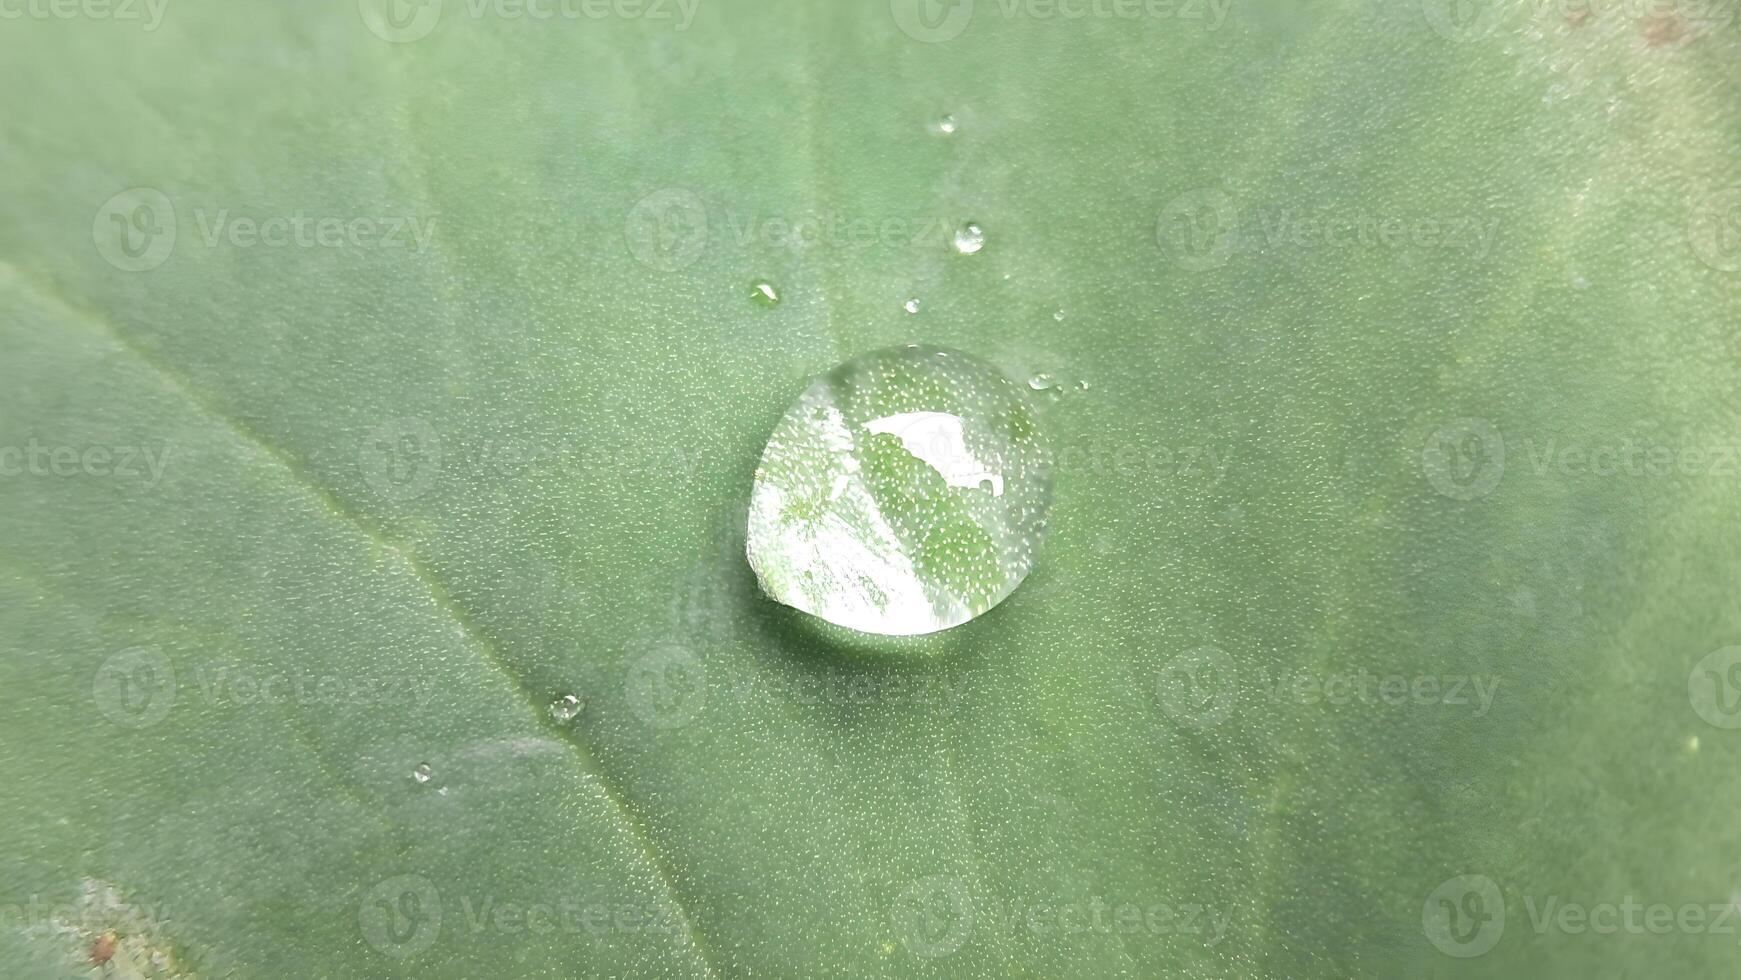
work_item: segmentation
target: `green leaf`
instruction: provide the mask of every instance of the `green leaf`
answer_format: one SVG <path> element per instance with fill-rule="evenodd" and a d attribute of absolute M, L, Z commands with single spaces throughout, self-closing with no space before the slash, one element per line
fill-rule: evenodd
<path fill-rule="evenodd" d="M 968 3 L 329 3 L 195 0 L 168 5 L 12 4 L 0 36 L 0 666 L 0 974 L 141 976 L 1720 976 L 1732 971 L 1737 863 L 1737 437 L 1741 307 L 1741 37 L 1719 8 L 1337 3 Z M 761 447 L 808 377 L 863 351 L 921 340 L 975 353 L 1020 382 L 1043 371 L 1061 382 L 1041 421 L 1058 453 L 1052 524 L 1034 573 L 1006 602 L 958 629 L 904 640 L 859 638 L 760 597 L 743 552 L 745 506 Z M 967 220 L 984 227 L 983 249 L 960 255 L 950 237 Z M 566 724 L 550 708 L 568 694 L 585 704 Z"/>

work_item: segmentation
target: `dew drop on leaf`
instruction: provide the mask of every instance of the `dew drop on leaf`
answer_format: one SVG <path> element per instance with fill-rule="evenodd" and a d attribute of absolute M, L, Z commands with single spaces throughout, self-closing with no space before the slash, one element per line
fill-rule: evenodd
<path fill-rule="evenodd" d="M 412 775 L 414 780 L 419 783 L 427 783 L 432 777 L 433 771 L 430 765 L 426 763 L 421 763 L 413 770 Z"/>
<path fill-rule="evenodd" d="M 943 135 L 953 135 L 957 130 L 957 123 L 955 119 L 952 115 L 945 114 L 936 120 L 932 125 L 932 129 L 937 133 Z"/>
<path fill-rule="evenodd" d="M 774 306 L 780 302 L 780 298 L 774 285 L 770 282 L 763 280 L 758 280 L 751 285 L 751 299 L 764 306 Z"/>
<path fill-rule="evenodd" d="M 969 221 L 962 224 L 954 233 L 953 244 L 955 250 L 961 254 L 973 254 L 979 252 L 983 247 L 985 240 L 983 229 L 975 222 Z"/>
<path fill-rule="evenodd" d="M 1031 570 L 1051 498 L 1052 457 L 1027 394 L 997 369 L 973 356 L 944 348 L 914 345 L 863 354 L 814 379 L 774 428 L 752 486 L 746 551 L 764 591 L 776 600 L 836 624 L 870 633 L 904 635 L 929 633 L 965 623 L 996 605 L 1016 588 Z"/>
<path fill-rule="evenodd" d="M 916 298 L 910 298 L 904 302 L 903 307 L 904 311 L 909 314 L 915 314 L 919 312 L 920 306 L 920 301 Z"/>
<path fill-rule="evenodd" d="M 566 694 L 554 699 L 550 706 L 551 715 L 557 722 L 565 724 L 576 718 L 584 706 L 584 702 L 574 694 Z"/>

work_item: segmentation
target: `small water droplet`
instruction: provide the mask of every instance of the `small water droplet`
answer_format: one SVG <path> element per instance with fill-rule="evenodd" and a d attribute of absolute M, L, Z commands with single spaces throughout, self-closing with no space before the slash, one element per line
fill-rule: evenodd
<path fill-rule="evenodd" d="M 963 624 L 1001 602 L 1030 572 L 1050 504 L 1052 459 L 1030 400 L 996 368 L 973 356 L 930 346 L 911 345 L 866 353 L 815 379 L 778 424 L 763 453 L 752 493 L 745 551 L 764 591 L 776 600 L 841 626 L 884 635 L 925 634 Z"/>
<path fill-rule="evenodd" d="M 1029 387 L 1036 391 L 1046 391 L 1056 388 L 1056 382 L 1052 375 L 1044 371 L 1033 376 L 1029 381 Z"/>
<path fill-rule="evenodd" d="M 985 239 L 983 229 L 975 222 L 969 221 L 962 224 L 956 231 L 953 238 L 953 244 L 956 251 L 961 254 L 973 254 L 979 252 L 983 247 Z"/>
<path fill-rule="evenodd" d="M 1065 318 L 1065 312 L 1061 309 L 1054 312 L 1053 319 L 1056 321 L 1062 322 Z"/>
<path fill-rule="evenodd" d="M 1089 390 L 1090 384 L 1085 380 L 1078 380 L 1075 385 L 1076 390 L 1083 391 Z"/>
<path fill-rule="evenodd" d="M 432 777 L 433 771 L 430 765 L 426 763 L 421 763 L 415 767 L 412 773 L 413 779 L 419 783 L 427 783 Z"/>
<path fill-rule="evenodd" d="M 904 302 L 903 307 L 904 311 L 909 314 L 916 314 L 920 308 L 920 301 L 916 298 L 910 298 Z"/>
<path fill-rule="evenodd" d="M 953 135 L 957 130 L 957 123 L 955 119 L 952 115 L 946 114 L 936 120 L 932 125 L 933 132 L 943 135 Z"/>
<path fill-rule="evenodd" d="M 560 723 L 567 723 L 573 720 L 580 712 L 585 704 L 574 694 L 567 694 L 554 699 L 550 706 L 550 711 L 554 719 Z"/>
<path fill-rule="evenodd" d="M 758 303 L 765 306 L 775 306 L 781 301 L 775 286 L 770 282 L 761 279 L 751 285 L 751 298 Z"/>

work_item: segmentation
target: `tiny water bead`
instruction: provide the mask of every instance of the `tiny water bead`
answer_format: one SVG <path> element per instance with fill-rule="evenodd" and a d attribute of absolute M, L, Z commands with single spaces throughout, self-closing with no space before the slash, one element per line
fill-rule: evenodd
<path fill-rule="evenodd" d="M 415 767 L 412 773 L 413 779 L 418 783 L 425 783 L 429 782 L 433 775 L 433 771 L 430 765 L 426 763 L 421 763 Z"/>
<path fill-rule="evenodd" d="M 751 493 L 746 552 L 764 591 L 778 601 L 852 630 L 888 635 L 924 634 L 963 624 L 1003 601 L 1030 572 L 1050 507 L 1053 459 L 1027 394 L 994 367 L 961 351 L 911 344 L 860 355 L 813 380 L 777 425 L 764 451 Z"/>
<path fill-rule="evenodd" d="M 955 118 L 951 115 L 945 114 L 936 120 L 932 125 L 933 131 L 941 135 L 951 135 L 955 133 L 958 127 Z"/>
<path fill-rule="evenodd" d="M 763 280 L 759 280 L 751 284 L 751 299 L 764 306 L 774 306 L 780 302 L 780 298 L 774 285 L 770 282 Z"/>
<path fill-rule="evenodd" d="M 576 695 L 566 694 L 554 699 L 550 706 L 551 715 L 557 722 L 565 724 L 576 718 L 585 705 Z"/>
<path fill-rule="evenodd" d="M 920 306 L 920 301 L 916 298 L 910 298 L 903 303 L 903 310 L 909 314 L 915 314 L 919 312 Z"/>
<path fill-rule="evenodd" d="M 969 221 L 964 223 L 954 232 L 953 245 L 957 252 L 964 255 L 977 253 L 983 248 L 985 240 L 983 229 L 975 222 Z"/>
<path fill-rule="evenodd" d="M 1072 384 L 1066 384 L 1048 372 L 1040 372 L 1029 379 L 1028 384 L 1033 391 L 1046 396 L 1050 399 L 1055 400 L 1063 395 L 1068 391 L 1087 391 L 1091 387 L 1086 380 L 1078 380 Z"/>

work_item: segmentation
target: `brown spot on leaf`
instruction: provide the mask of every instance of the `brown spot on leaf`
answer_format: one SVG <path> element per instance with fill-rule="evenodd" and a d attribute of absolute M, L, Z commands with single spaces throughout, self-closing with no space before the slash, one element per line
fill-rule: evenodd
<path fill-rule="evenodd" d="M 1640 21 L 1640 32 L 1648 47 L 1654 48 L 1666 46 L 1680 40 L 1684 32 L 1682 23 L 1678 17 L 1671 15 L 1660 15 L 1645 18 Z"/>
<path fill-rule="evenodd" d="M 90 960 L 95 965 L 102 965 L 108 963 L 114 956 L 119 938 L 115 930 L 105 930 L 95 938 L 90 949 Z"/>

